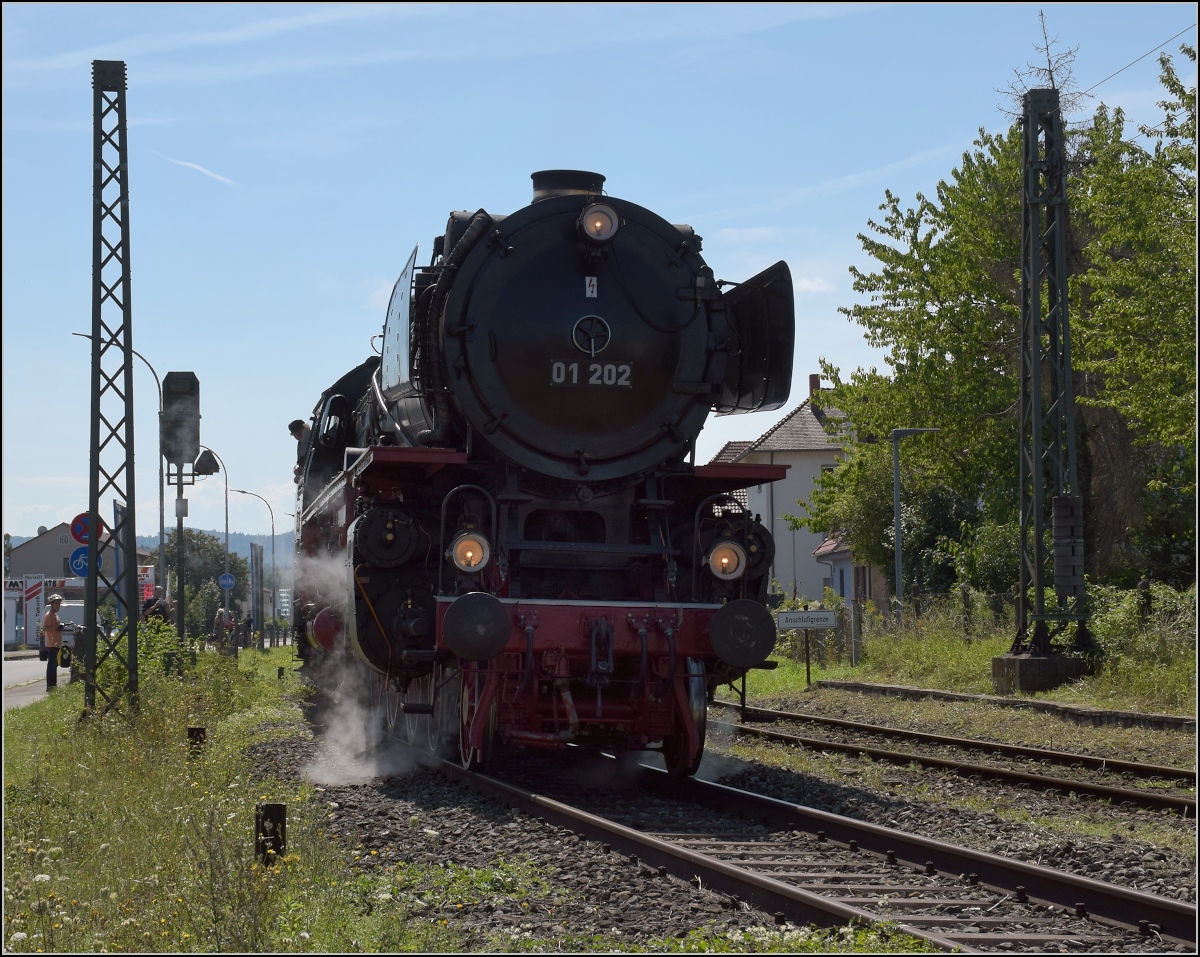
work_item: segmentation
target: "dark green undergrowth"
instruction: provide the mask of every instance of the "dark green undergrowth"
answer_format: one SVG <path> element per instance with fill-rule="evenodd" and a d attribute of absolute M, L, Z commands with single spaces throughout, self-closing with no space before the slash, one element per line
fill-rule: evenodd
<path fill-rule="evenodd" d="M 250 756 L 256 743 L 309 735 L 298 704 L 308 692 L 286 647 L 264 653 L 244 652 L 238 660 L 203 651 L 181 676 L 164 676 L 160 655 L 147 655 L 140 682 L 141 706 L 137 716 L 116 714 L 81 721 L 82 685 L 65 686 L 44 701 L 4 713 L 4 943 L 6 952 L 458 952 L 463 951 L 868 952 L 921 950 L 921 944 L 890 929 L 700 928 L 686 937 L 632 943 L 618 936 L 564 933 L 549 942 L 515 930 L 465 938 L 444 915 L 499 899 L 541 902 L 557 893 L 531 861 L 496 861 L 486 868 L 412 864 L 367 871 L 323 831 L 327 809 L 307 783 L 256 778 Z M 254 858 L 254 806 L 263 800 L 287 803 L 289 845 L 283 858 L 266 867 Z M 188 727 L 205 727 L 207 743 L 198 752 L 188 748 Z M 165 638 L 153 647 L 170 650 Z"/>
<path fill-rule="evenodd" d="M 809 631 L 806 671 L 804 637 L 801 633 L 783 634 L 775 652 L 776 671 L 751 671 L 747 692 L 755 696 L 779 695 L 804 689 L 808 679 L 855 680 L 981 694 L 992 694 L 992 658 L 1010 651 L 1016 631 L 1011 605 L 994 605 L 985 596 L 973 595 L 964 610 L 961 600 L 928 602 L 920 614 L 910 608 L 900 630 L 884 620 L 869 601 L 864 615 L 860 662 L 852 666 L 849 633 Z M 1196 587 L 1181 592 L 1156 583 L 1151 585 L 1149 609 L 1138 591 L 1089 586 L 1090 628 L 1101 653 L 1096 673 L 1068 685 L 1032 696 L 1110 709 L 1196 715 Z M 843 602 L 827 590 L 825 605 L 840 608 Z"/>

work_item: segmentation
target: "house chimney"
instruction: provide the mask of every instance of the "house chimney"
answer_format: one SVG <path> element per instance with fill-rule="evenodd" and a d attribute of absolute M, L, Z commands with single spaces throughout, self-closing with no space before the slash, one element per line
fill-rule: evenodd
<path fill-rule="evenodd" d="M 810 374 L 809 379 L 809 396 L 810 400 L 814 396 L 822 389 L 820 383 L 821 377 L 819 373 L 817 374 Z"/>

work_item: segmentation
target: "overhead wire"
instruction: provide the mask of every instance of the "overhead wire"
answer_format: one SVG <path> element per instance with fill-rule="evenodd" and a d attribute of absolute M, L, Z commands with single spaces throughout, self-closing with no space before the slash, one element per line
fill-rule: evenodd
<path fill-rule="evenodd" d="M 1082 92 L 1080 95 L 1085 95 L 1096 88 L 1157 51 L 1175 39 L 1196 27 L 1196 23 L 1193 23 L 1183 30 L 1159 44 L 1155 47 L 1137 58 Z"/>

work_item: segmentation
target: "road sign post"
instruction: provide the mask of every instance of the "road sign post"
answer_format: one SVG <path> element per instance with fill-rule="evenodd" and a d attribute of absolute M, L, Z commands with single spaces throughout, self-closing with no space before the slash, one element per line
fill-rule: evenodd
<path fill-rule="evenodd" d="M 806 670 L 806 685 L 811 685 L 810 629 L 826 630 L 836 628 L 838 616 L 837 610 L 782 611 L 778 612 L 777 622 L 779 630 L 804 630 L 804 650 Z"/>

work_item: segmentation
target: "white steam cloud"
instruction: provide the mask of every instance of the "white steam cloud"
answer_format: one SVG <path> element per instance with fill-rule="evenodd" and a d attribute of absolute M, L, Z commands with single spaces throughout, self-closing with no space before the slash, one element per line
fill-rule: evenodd
<path fill-rule="evenodd" d="M 379 713 L 372 714 L 369 702 L 370 673 L 366 666 L 349 658 L 321 661 L 316 667 L 318 684 L 327 690 L 329 704 L 322 722 L 324 730 L 314 759 L 302 772 L 314 783 L 328 786 L 362 784 L 378 778 L 407 773 L 419 764 L 419 758 L 384 734 Z"/>

